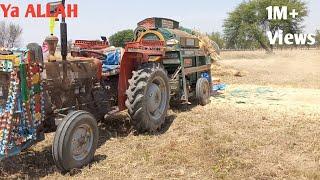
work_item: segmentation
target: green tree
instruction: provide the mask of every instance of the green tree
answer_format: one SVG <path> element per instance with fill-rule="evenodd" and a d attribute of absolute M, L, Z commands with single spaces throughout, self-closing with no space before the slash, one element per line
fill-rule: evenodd
<path fill-rule="evenodd" d="M 268 52 L 271 52 L 273 48 L 268 41 L 266 34 L 267 31 L 269 31 L 274 35 L 278 30 L 282 29 L 284 34 L 291 33 L 291 34 L 298 33 L 302 32 L 303 28 L 302 22 L 303 24 L 304 19 L 307 15 L 307 7 L 305 2 L 301 0 L 253 0 L 241 3 L 233 12 L 229 13 L 228 17 L 224 23 L 224 30 L 226 41 L 226 48 L 253 48 L 258 46 L 264 49 Z M 289 15 L 287 20 L 268 20 L 268 11 L 265 9 L 270 6 L 288 6 L 288 12 L 290 12 L 294 9 L 300 14 L 294 19 Z"/>
<path fill-rule="evenodd" d="M 210 36 L 209 34 L 209 38 L 216 43 L 218 43 L 216 44 L 220 47 L 218 48 L 224 48 L 225 46 L 225 41 L 222 34 L 218 32 L 212 32 Z"/>
<path fill-rule="evenodd" d="M 134 37 L 134 33 L 133 30 L 129 30 L 131 29 L 127 30 L 120 31 L 116 33 L 109 37 L 109 41 L 112 46 L 121 47 L 125 47 L 125 44 L 128 42 L 132 41 Z"/>
<path fill-rule="evenodd" d="M 316 40 L 316 45 L 320 46 L 320 30 L 318 30 L 317 29 L 315 38 Z"/>

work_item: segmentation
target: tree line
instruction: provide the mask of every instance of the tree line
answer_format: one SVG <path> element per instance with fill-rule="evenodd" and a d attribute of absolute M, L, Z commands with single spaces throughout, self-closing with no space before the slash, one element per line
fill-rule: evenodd
<path fill-rule="evenodd" d="M 244 49 L 250 50 L 259 49 L 263 49 L 258 42 L 257 42 L 253 40 L 246 40 L 240 41 L 236 43 L 232 44 L 228 38 L 223 35 L 225 34 L 218 32 L 212 32 L 211 34 L 207 34 L 211 40 L 215 41 L 219 46 L 222 49 L 230 50 L 239 49 Z M 316 36 L 315 37 L 316 41 L 315 45 L 312 46 L 308 45 L 302 46 L 301 44 L 300 46 L 296 45 L 276 45 L 271 48 L 275 49 L 279 49 L 296 48 L 305 48 L 320 47 L 320 30 L 316 30 L 315 33 Z"/>
<path fill-rule="evenodd" d="M 20 42 L 23 31 L 22 27 L 20 25 L 12 23 L 7 24 L 5 21 L 1 21 L 0 24 L 0 48 L 2 47 L 6 47 L 10 48 L 15 47 L 19 47 L 21 42 Z"/>
<path fill-rule="evenodd" d="M 222 49 L 251 49 L 251 50 L 255 49 L 259 49 L 263 48 L 259 42 L 258 40 L 246 38 L 247 37 L 237 37 L 238 41 L 234 41 L 233 38 L 230 38 L 224 34 L 219 32 L 213 32 L 211 33 L 207 33 L 208 37 L 213 41 L 217 43 L 221 50 Z M 134 36 L 133 30 L 127 29 L 129 30 L 126 30 L 120 31 L 116 33 L 109 37 L 109 41 L 112 46 L 119 47 L 124 47 L 126 43 L 132 41 L 132 40 Z M 320 30 L 316 30 L 315 35 L 316 33 L 316 42 L 315 46 L 320 46 Z M 280 46 L 275 46 L 271 47 L 274 49 L 275 48 L 279 49 L 284 48 L 292 48 L 292 46 L 284 45 Z M 266 41 L 265 39 L 265 43 L 264 48 L 268 46 Z M 311 46 L 306 46 L 307 49 Z"/>
<path fill-rule="evenodd" d="M 270 52 L 275 48 L 290 48 L 293 46 L 283 45 L 270 45 L 266 33 L 269 30 L 273 36 L 281 29 L 285 35 L 286 33 L 294 34 L 302 33 L 304 28 L 303 24 L 304 20 L 308 15 L 308 8 L 305 1 L 301 0 L 246 0 L 239 4 L 233 11 L 229 13 L 223 24 L 223 32 L 216 32 L 208 33 L 209 38 L 216 42 L 221 49 L 264 49 L 268 52 Z M 288 13 L 294 9 L 300 14 L 295 18 L 288 16 L 288 20 L 269 20 L 266 8 L 269 6 L 288 6 Z M 110 43 L 115 46 L 124 46 L 126 42 L 131 41 L 133 37 L 133 30 L 124 30 L 126 31 L 121 31 L 115 34 L 110 37 Z M 320 30 L 316 30 L 316 42 L 315 46 L 320 46 Z"/>
<path fill-rule="evenodd" d="M 235 10 L 229 13 L 227 18 L 224 22 L 223 29 L 224 27 L 223 36 L 224 43 L 224 48 L 229 49 L 253 49 L 262 48 L 269 52 L 274 48 L 283 48 L 290 47 L 287 45 L 270 45 L 269 41 L 267 37 L 267 31 L 271 32 L 272 36 L 273 36 L 281 30 L 282 30 L 284 35 L 289 34 L 298 34 L 303 32 L 304 28 L 303 24 L 304 20 L 308 15 L 308 8 L 305 1 L 301 0 L 252 0 L 248 1 L 245 1 L 236 7 Z M 270 6 L 287 6 L 287 13 L 291 12 L 292 10 L 296 10 L 300 14 L 294 18 L 288 15 L 288 19 L 284 20 L 272 19 L 268 19 L 268 11 L 265 9 Z M 316 45 L 320 45 L 320 37 L 319 30 L 316 30 Z M 299 45 L 294 45 L 297 47 Z"/>

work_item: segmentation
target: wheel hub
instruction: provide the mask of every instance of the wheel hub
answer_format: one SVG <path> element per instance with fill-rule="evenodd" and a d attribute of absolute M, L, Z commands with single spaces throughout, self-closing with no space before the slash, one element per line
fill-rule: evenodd
<path fill-rule="evenodd" d="M 149 110 L 151 113 L 155 112 L 159 107 L 161 103 L 161 91 L 158 85 L 157 85 L 153 83 L 152 83 L 149 88 L 147 94 L 148 97 L 147 102 L 148 102 Z"/>
<path fill-rule="evenodd" d="M 93 132 L 91 128 L 87 125 L 82 125 L 75 130 L 72 139 L 71 149 L 72 151 L 72 155 L 74 159 L 80 161 L 86 158 L 88 155 L 93 145 Z"/>

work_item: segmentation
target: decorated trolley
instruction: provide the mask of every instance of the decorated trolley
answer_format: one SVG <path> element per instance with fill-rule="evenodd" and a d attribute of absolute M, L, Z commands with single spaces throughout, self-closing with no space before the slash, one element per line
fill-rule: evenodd
<path fill-rule="evenodd" d="M 0 55 L 0 135 L 0 158 L 8 157 L 8 155 L 12 155 L 20 153 L 22 149 L 25 149 L 31 145 L 36 141 L 43 139 L 43 134 L 38 131 L 44 119 L 44 108 L 43 85 L 41 79 L 41 71 L 43 68 L 43 63 L 31 58 L 32 54 L 28 50 L 20 49 L 11 49 L 9 50 L 2 50 L 2 52 L 7 52 L 6 55 Z"/>

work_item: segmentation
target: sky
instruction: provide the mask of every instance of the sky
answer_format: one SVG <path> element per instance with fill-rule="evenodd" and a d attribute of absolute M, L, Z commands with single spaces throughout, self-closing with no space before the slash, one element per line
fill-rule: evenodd
<path fill-rule="evenodd" d="M 101 35 L 108 37 L 119 30 L 130 29 L 135 29 L 137 22 L 149 17 L 164 17 L 174 19 L 180 22 L 180 25 L 189 28 L 201 30 L 202 32 L 223 31 L 222 25 L 228 14 L 240 3 L 245 0 L 185 0 L 163 0 L 159 1 L 141 0 L 120 0 L 116 1 L 112 0 L 66 0 L 67 3 L 72 4 L 76 3 L 79 7 L 79 18 L 67 19 L 68 27 L 68 39 L 99 39 Z M 22 44 L 26 44 L 30 42 L 42 43 L 45 37 L 49 35 L 49 20 L 44 18 L 27 18 L 23 17 L 17 18 L 4 18 L 0 9 L 0 21 L 12 22 L 20 24 L 23 28 L 23 36 L 21 40 Z M 306 0 L 309 10 L 309 16 L 305 21 L 305 33 L 314 33 L 316 29 L 320 29 L 320 0 Z M 7 4 L 18 5 L 20 8 L 20 13 L 24 14 L 28 4 L 35 4 L 40 2 L 34 0 L 1 0 L 1 4 Z M 59 27 L 57 23 L 55 35 L 59 36 Z M 44 4 L 55 0 L 44 0 L 40 3 Z"/>

